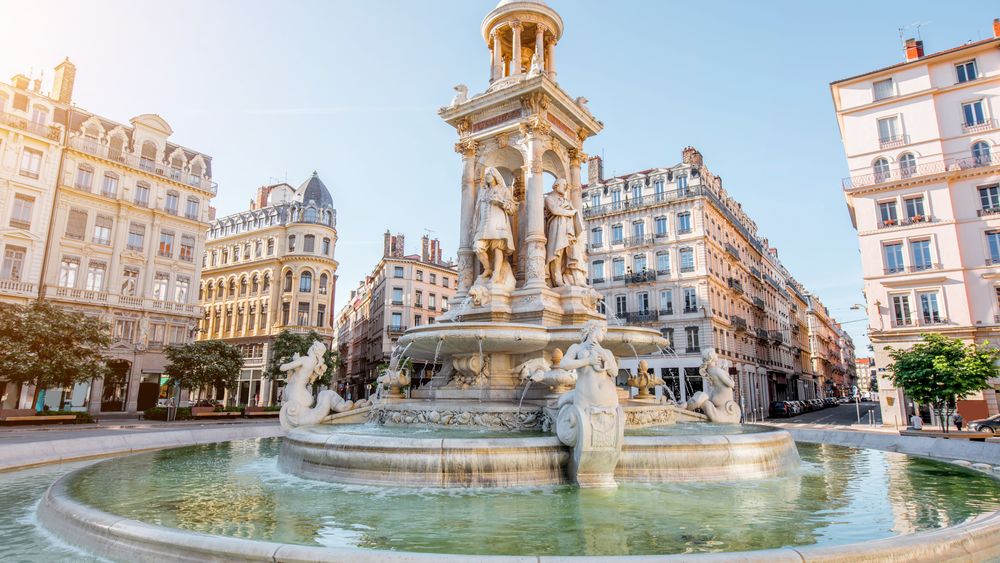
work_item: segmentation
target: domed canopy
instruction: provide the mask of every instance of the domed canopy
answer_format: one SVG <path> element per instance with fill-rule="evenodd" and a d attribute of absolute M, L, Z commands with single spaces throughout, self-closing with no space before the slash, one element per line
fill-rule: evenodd
<path fill-rule="evenodd" d="M 535 22 L 543 24 L 554 37 L 556 41 L 560 40 L 563 30 L 563 21 L 557 12 L 550 7 L 542 0 L 501 0 L 496 6 L 484 19 L 481 26 L 481 31 L 486 42 L 490 43 L 490 33 L 499 25 L 517 20 L 525 22 Z"/>
<path fill-rule="evenodd" d="M 305 204 L 313 202 L 322 207 L 333 207 L 333 202 L 331 194 L 325 185 L 320 179 L 317 172 L 314 171 L 311 177 L 302 184 L 295 192 L 295 200 Z"/>

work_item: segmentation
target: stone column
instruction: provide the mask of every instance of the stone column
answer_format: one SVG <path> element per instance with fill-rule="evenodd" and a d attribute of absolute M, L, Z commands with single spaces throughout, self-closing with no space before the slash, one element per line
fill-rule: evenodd
<path fill-rule="evenodd" d="M 569 149 L 570 162 L 568 184 L 569 184 L 571 200 L 574 208 L 582 210 L 581 168 L 582 162 L 588 157 L 580 149 Z"/>
<path fill-rule="evenodd" d="M 494 81 L 502 77 L 502 47 L 499 34 L 499 30 L 497 28 L 490 34 L 493 42 L 492 57 L 492 64 L 491 81 Z"/>
<path fill-rule="evenodd" d="M 524 26 L 519 22 L 514 21 L 511 25 L 512 33 L 512 52 L 511 75 L 522 75 L 521 40 L 521 32 Z"/>
<path fill-rule="evenodd" d="M 476 182 L 476 162 L 477 142 L 470 140 L 464 140 L 455 145 L 455 150 L 462 155 L 463 169 L 461 188 L 460 219 L 460 231 L 458 255 L 458 278 L 455 298 L 456 304 L 460 304 L 467 294 L 476 276 L 476 268 L 473 247 L 473 235 L 471 231 L 475 212 Z"/>
<path fill-rule="evenodd" d="M 535 53 L 539 56 L 539 69 L 545 69 L 545 50 L 544 37 L 545 27 L 541 24 L 536 25 Z"/>
<path fill-rule="evenodd" d="M 547 42 L 547 47 L 545 55 L 546 59 L 546 69 L 552 81 L 556 79 L 555 48 L 556 43 L 554 39 Z"/>
<path fill-rule="evenodd" d="M 548 287 L 545 280 L 545 246 L 546 240 L 544 220 L 544 194 L 542 156 L 544 149 L 544 138 L 549 129 L 547 122 L 541 121 L 540 116 L 534 116 L 535 123 L 522 125 L 522 131 L 527 137 L 528 156 L 525 166 L 525 177 L 526 185 L 525 204 L 527 208 L 526 243 L 526 267 L 524 289 L 536 289 Z"/>

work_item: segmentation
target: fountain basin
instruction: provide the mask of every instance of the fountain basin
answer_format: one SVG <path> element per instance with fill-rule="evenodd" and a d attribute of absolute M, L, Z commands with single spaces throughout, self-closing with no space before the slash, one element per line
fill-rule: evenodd
<path fill-rule="evenodd" d="M 553 435 L 528 432 L 509 434 L 462 429 L 430 428 L 415 434 L 413 428 L 399 429 L 401 433 L 393 435 L 370 425 L 297 427 L 283 441 L 279 464 L 283 471 L 301 477 L 328 482 L 401 486 L 429 486 L 445 488 L 489 488 L 563 484 L 571 482 L 566 470 L 571 451 Z M 617 482 L 705 482 L 761 478 L 781 475 L 798 467 L 799 458 L 790 434 L 783 430 L 758 426 L 755 432 L 721 435 L 660 435 L 626 436 L 615 476 Z"/>

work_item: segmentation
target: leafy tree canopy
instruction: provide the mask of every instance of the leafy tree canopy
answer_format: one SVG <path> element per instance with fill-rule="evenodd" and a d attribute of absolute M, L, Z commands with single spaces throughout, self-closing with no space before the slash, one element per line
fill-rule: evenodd
<path fill-rule="evenodd" d="M 36 385 L 33 404 L 37 402 L 41 390 L 46 388 L 65 387 L 104 376 L 108 373 L 105 354 L 111 342 L 110 327 L 99 319 L 82 313 L 54 306 L 44 301 L 35 301 L 28 305 L 0 304 L 0 378 L 16 383 Z"/>
<path fill-rule="evenodd" d="M 315 330 L 305 334 L 283 330 L 276 338 L 273 344 L 271 357 L 264 375 L 272 379 L 285 379 L 285 374 L 280 371 L 280 366 L 291 361 L 294 354 L 305 355 L 312 343 L 323 338 Z M 340 362 L 339 354 L 328 347 L 324 357 L 327 369 L 323 376 L 316 381 L 316 386 L 328 386 Z"/>
<path fill-rule="evenodd" d="M 171 378 L 171 384 L 178 384 L 186 388 L 198 388 L 212 386 L 223 388 L 231 388 L 235 386 L 243 364 L 243 355 L 238 348 L 218 340 L 206 340 L 175 346 L 167 346 L 165 351 L 168 361 L 165 371 Z"/>

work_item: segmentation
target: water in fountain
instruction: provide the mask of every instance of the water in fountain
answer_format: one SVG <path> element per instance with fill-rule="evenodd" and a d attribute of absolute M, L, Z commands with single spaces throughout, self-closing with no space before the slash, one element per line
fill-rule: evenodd
<path fill-rule="evenodd" d="M 479 334 L 477 340 L 478 344 L 479 362 L 479 374 L 478 372 L 477 382 L 480 386 L 480 391 L 478 399 L 482 404 L 484 395 L 487 391 L 487 379 L 485 375 L 486 366 L 483 351 L 483 347 L 482 342 L 485 335 Z"/>
<path fill-rule="evenodd" d="M 429 398 L 430 402 L 436 400 L 435 378 L 435 374 L 433 370 L 436 368 L 441 349 L 444 341 L 444 336 L 441 336 L 439 339 L 435 348 L 434 355 L 431 366 L 431 377 L 428 384 Z"/>

